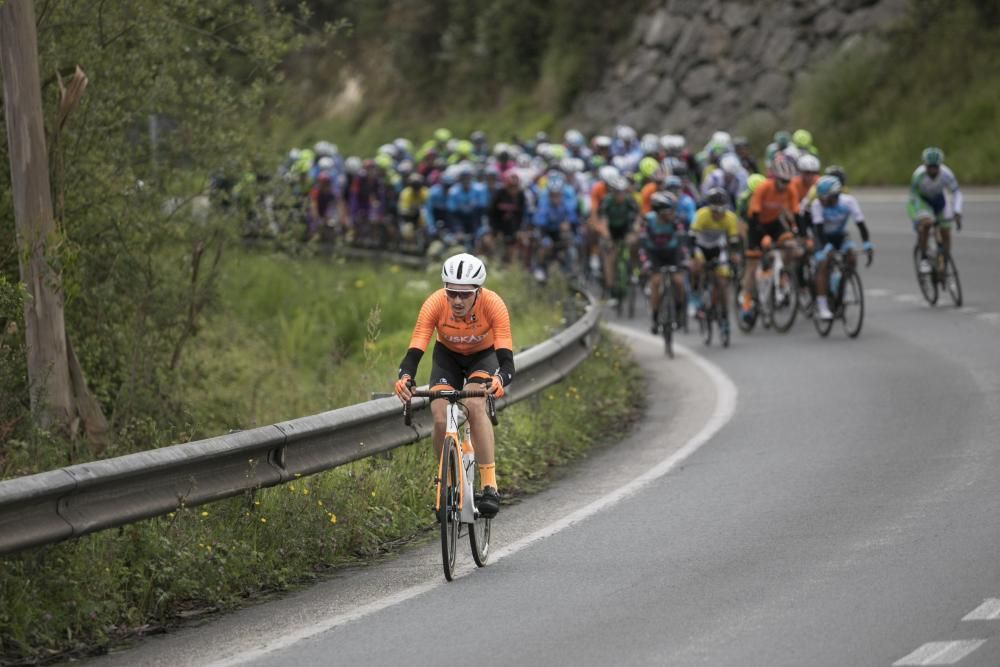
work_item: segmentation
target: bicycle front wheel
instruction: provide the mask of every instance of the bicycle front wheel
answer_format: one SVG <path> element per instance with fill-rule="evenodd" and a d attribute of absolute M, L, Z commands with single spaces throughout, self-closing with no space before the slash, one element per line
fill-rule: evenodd
<path fill-rule="evenodd" d="M 860 277 L 854 269 L 846 271 L 840 286 L 840 311 L 845 332 L 849 337 L 854 338 L 858 336 L 862 327 L 864 316 L 864 300 L 863 289 Z"/>
<path fill-rule="evenodd" d="M 942 276 L 942 282 L 947 290 L 952 300 L 953 304 L 957 307 L 961 307 L 963 303 L 962 289 L 957 268 L 951 255 L 947 254 L 944 259 L 946 259 L 944 272 Z"/>
<path fill-rule="evenodd" d="M 937 283 L 932 272 L 923 274 L 920 270 L 921 256 L 919 246 L 915 246 L 913 252 L 913 257 L 914 267 L 918 283 L 922 294 L 927 302 L 931 305 L 935 305 L 938 298 L 938 290 Z"/>
<path fill-rule="evenodd" d="M 794 323 L 798 310 L 798 299 L 799 293 L 794 275 L 787 267 L 783 267 L 772 286 L 768 296 L 770 303 L 771 319 L 776 331 L 783 333 L 788 332 Z"/>
<path fill-rule="evenodd" d="M 458 506 L 459 484 L 459 471 L 458 448 L 453 438 L 447 436 L 443 445 L 445 451 L 439 478 L 439 497 L 438 518 L 440 526 L 443 570 L 446 580 L 452 581 L 456 562 L 458 538 L 460 530 L 460 515 Z"/>
<path fill-rule="evenodd" d="M 470 545 L 474 561 L 478 567 L 484 567 L 488 561 L 490 550 L 491 524 L 491 519 L 480 516 L 474 522 L 469 532 Z M 473 488 L 476 489 L 482 488 L 478 466 L 473 466 L 475 469 L 473 483 Z"/>

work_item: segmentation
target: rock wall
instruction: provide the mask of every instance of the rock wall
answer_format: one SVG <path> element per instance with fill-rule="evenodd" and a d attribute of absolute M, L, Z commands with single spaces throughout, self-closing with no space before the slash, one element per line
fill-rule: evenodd
<path fill-rule="evenodd" d="M 787 120 L 787 110 L 794 87 L 819 63 L 840 49 L 857 43 L 859 37 L 884 32 L 905 15 L 910 0 L 658 0 L 646 15 L 638 17 L 622 59 L 607 66 L 600 86 L 577 99 L 572 119 L 585 131 L 608 130 L 617 123 L 629 124 L 643 132 L 680 132 L 699 142 L 718 129 L 755 128 L 772 129 Z"/>

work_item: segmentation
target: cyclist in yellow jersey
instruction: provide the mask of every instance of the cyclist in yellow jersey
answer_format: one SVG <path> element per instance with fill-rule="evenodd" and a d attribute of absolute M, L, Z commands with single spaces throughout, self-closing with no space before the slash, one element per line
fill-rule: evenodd
<path fill-rule="evenodd" d="M 696 211 L 690 231 L 692 249 L 691 270 L 692 289 L 696 308 L 703 307 L 699 302 L 703 281 L 708 279 L 703 270 L 707 262 L 717 262 L 716 274 L 724 278 L 729 276 L 728 258 L 726 254 L 727 246 L 735 255 L 739 251 L 741 240 L 740 228 L 737 216 L 728 208 L 729 196 L 723 188 L 712 188 L 707 192 L 706 205 Z M 726 294 L 719 294 L 716 298 L 726 298 Z"/>

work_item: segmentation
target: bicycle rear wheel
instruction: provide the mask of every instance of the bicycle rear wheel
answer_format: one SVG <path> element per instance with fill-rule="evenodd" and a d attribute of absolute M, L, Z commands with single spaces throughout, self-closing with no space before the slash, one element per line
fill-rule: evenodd
<path fill-rule="evenodd" d="M 950 253 L 945 256 L 945 270 L 941 277 L 941 281 L 951 297 L 953 304 L 957 307 L 961 307 L 963 303 L 962 289 L 957 268 Z"/>
<path fill-rule="evenodd" d="M 469 537 L 470 545 L 474 561 L 478 567 L 484 567 L 488 561 L 490 550 L 491 524 L 491 519 L 479 516 L 474 522 L 469 531 Z M 475 469 L 473 483 L 473 488 L 477 489 L 481 488 L 481 481 L 478 466 L 473 466 Z"/>
<path fill-rule="evenodd" d="M 740 301 L 740 295 L 742 288 L 740 281 L 734 281 L 733 298 L 735 319 L 740 330 L 745 333 L 750 333 L 754 328 L 758 315 L 757 304 L 755 299 L 751 299 L 751 308 L 747 316 L 744 318 Z"/>
<path fill-rule="evenodd" d="M 708 306 L 704 310 L 704 315 L 701 321 L 701 329 L 704 345 L 710 347 L 713 335 L 713 321 L 715 318 L 715 307 L 711 305 L 710 300 Z"/>
<path fill-rule="evenodd" d="M 920 268 L 921 257 L 919 246 L 914 246 L 913 255 L 913 259 L 916 276 L 921 292 L 926 301 L 931 305 L 935 305 L 938 299 L 938 287 L 933 272 L 929 273 L 921 273 Z"/>
<path fill-rule="evenodd" d="M 814 279 L 812 263 L 807 258 L 802 259 L 801 274 L 801 279 L 798 284 L 798 304 L 799 310 L 805 318 L 809 318 L 813 317 L 813 313 L 815 297 L 814 290 Z"/>
<path fill-rule="evenodd" d="M 663 292 L 660 302 L 660 307 L 658 315 L 661 332 L 664 339 L 666 354 L 672 359 L 674 356 L 672 345 L 673 330 L 674 324 L 674 311 L 673 288 L 669 280 L 664 280 L 666 284 L 662 286 Z"/>
<path fill-rule="evenodd" d="M 840 305 L 839 309 L 845 332 L 849 337 L 854 338 L 858 336 L 862 327 L 864 316 L 864 300 L 863 289 L 860 277 L 854 269 L 846 269 L 840 285 L 840 293 L 839 297 Z"/>
<path fill-rule="evenodd" d="M 724 348 L 728 348 L 730 344 L 730 325 L 729 314 L 724 290 L 720 296 L 718 310 L 718 322 L 720 339 Z"/>
<path fill-rule="evenodd" d="M 446 580 L 451 581 L 453 577 L 457 553 L 457 544 L 461 525 L 458 505 L 459 483 L 459 464 L 457 446 L 453 438 L 447 436 L 443 445 L 445 451 L 439 478 L 439 497 L 438 518 L 440 526 L 443 570 Z"/>
<path fill-rule="evenodd" d="M 769 292 L 771 317 L 774 327 L 778 332 L 785 333 L 793 326 L 798 310 L 798 297 L 799 293 L 794 275 L 787 267 L 783 267 L 776 279 Z"/>

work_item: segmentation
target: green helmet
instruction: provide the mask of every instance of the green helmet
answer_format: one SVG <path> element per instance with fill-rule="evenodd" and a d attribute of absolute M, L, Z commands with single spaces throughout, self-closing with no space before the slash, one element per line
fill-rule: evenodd
<path fill-rule="evenodd" d="M 747 190 L 752 194 L 758 186 L 767 180 L 765 176 L 759 173 L 755 173 L 750 175 L 747 179 Z"/>
<path fill-rule="evenodd" d="M 793 133 L 792 138 L 793 143 L 799 148 L 803 149 L 807 149 L 811 147 L 813 138 L 810 132 L 804 129 L 798 129 Z"/>
<path fill-rule="evenodd" d="M 440 128 L 434 131 L 434 137 L 436 141 L 443 143 L 448 141 L 452 138 L 452 134 L 449 129 L 444 128 Z"/>
<path fill-rule="evenodd" d="M 638 166 L 641 174 L 647 178 L 651 178 L 659 169 L 659 164 L 655 158 L 647 156 L 641 159 Z"/>
<path fill-rule="evenodd" d="M 935 147 L 928 147 L 923 150 L 922 155 L 922 160 L 925 165 L 930 166 L 938 166 L 942 164 L 944 159 L 944 154 L 942 149 Z"/>
<path fill-rule="evenodd" d="M 791 142 L 791 135 L 786 131 L 777 131 L 774 135 L 773 139 L 776 144 L 782 149 L 786 148 Z"/>
<path fill-rule="evenodd" d="M 384 153 L 380 153 L 374 158 L 374 162 L 380 169 L 387 170 L 392 167 L 392 158 L 388 154 Z"/>
<path fill-rule="evenodd" d="M 455 149 L 455 153 L 466 156 L 471 155 L 474 149 L 474 146 L 472 142 L 467 140 L 461 140 L 457 142 Z"/>

